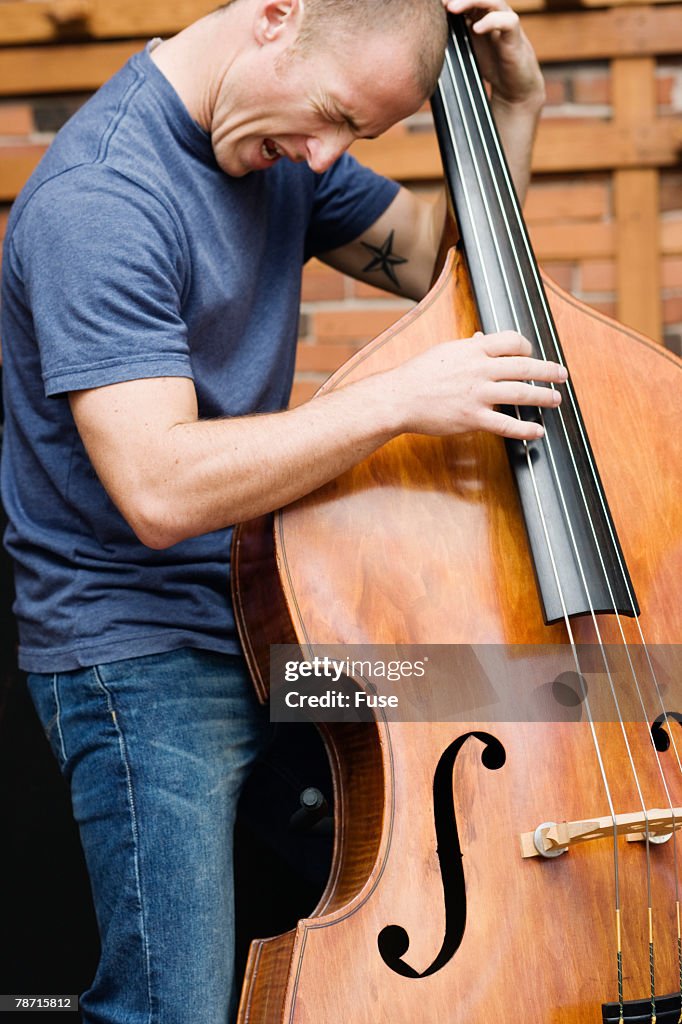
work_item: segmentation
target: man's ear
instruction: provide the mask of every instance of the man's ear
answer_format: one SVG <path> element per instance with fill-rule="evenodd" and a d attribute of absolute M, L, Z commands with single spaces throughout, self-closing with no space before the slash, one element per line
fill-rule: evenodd
<path fill-rule="evenodd" d="M 257 43 L 261 46 L 274 42 L 292 42 L 298 32 L 303 13 L 303 0 L 261 0 L 254 24 L 254 33 Z"/>

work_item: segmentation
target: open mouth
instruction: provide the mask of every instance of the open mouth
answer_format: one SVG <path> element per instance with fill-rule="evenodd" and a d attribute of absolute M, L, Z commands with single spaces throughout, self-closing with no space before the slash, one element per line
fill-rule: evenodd
<path fill-rule="evenodd" d="M 276 143 L 271 139 L 267 138 L 262 142 L 261 151 L 265 159 L 272 162 L 285 155 Z"/>

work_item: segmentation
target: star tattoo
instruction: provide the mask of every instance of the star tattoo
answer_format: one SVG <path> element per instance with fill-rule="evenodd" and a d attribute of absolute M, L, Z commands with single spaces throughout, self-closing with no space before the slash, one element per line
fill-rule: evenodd
<path fill-rule="evenodd" d="M 401 287 L 394 269 L 396 265 L 408 262 L 408 260 L 393 253 L 394 230 L 392 229 L 381 247 L 378 247 L 364 242 L 360 243 L 373 254 L 372 258 L 368 264 L 363 268 L 363 272 L 380 271 L 385 273 L 394 285 Z"/>

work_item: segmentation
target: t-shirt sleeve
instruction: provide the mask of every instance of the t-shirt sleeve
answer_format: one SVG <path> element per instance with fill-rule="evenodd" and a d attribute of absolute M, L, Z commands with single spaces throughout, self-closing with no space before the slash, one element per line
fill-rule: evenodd
<path fill-rule="evenodd" d="M 348 244 L 369 228 L 388 207 L 399 191 L 399 185 L 379 175 L 360 164 L 347 152 L 321 175 L 317 175 L 312 214 L 306 238 L 306 259 L 332 249 Z"/>
<path fill-rule="evenodd" d="M 98 166 L 71 170 L 44 184 L 27 202 L 16 237 L 24 284 L 39 349 L 45 393 L 51 395 L 135 379 L 162 376 L 192 376 L 186 328 L 181 312 L 188 262 L 182 249 L 185 243 L 174 217 L 155 196 L 119 175 Z"/>

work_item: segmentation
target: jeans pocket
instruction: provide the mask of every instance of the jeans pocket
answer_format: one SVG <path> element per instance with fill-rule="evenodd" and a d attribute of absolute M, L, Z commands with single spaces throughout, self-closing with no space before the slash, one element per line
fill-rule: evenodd
<path fill-rule="evenodd" d="M 61 711 L 59 695 L 59 674 L 29 674 L 27 678 L 27 686 L 35 708 L 44 731 L 54 755 L 58 761 L 61 771 L 65 766 L 67 758 L 61 720 Z"/>

